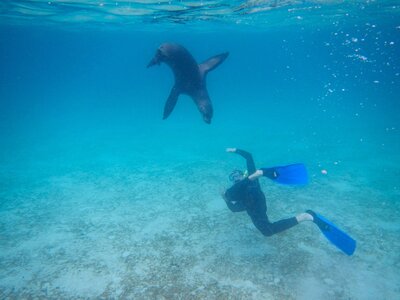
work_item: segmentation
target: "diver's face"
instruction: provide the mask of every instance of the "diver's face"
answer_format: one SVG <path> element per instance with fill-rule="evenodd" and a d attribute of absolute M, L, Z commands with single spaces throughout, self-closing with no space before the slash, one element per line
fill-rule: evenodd
<path fill-rule="evenodd" d="M 231 175 L 231 178 L 234 183 L 236 183 L 244 179 L 244 178 L 243 174 L 239 173 L 240 172 L 235 172 L 235 173 Z"/>

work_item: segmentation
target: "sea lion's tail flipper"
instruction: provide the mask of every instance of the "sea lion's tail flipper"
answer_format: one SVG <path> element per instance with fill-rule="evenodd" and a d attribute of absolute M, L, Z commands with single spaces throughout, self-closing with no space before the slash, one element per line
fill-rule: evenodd
<path fill-rule="evenodd" d="M 212 57 L 207 60 L 199 65 L 200 72 L 201 72 L 203 76 L 207 74 L 208 72 L 213 70 L 217 67 L 226 59 L 229 54 L 229 52 L 225 52 L 225 53 L 220 54 Z"/>
<path fill-rule="evenodd" d="M 164 109 L 163 119 L 166 119 L 170 115 L 174 108 L 176 104 L 180 93 L 179 89 L 178 89 L 174 86 L 171 91 L 169 96 L 165 104 Z"/>

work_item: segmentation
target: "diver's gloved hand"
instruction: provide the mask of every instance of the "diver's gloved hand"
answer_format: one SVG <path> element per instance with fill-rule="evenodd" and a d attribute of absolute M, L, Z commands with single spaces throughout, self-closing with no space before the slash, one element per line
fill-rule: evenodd
<path fill-rule="evenodd" d="M 231 153 L 235 153 L 236 152 L 236 148 L 226 148 L 226 152 Z"/>

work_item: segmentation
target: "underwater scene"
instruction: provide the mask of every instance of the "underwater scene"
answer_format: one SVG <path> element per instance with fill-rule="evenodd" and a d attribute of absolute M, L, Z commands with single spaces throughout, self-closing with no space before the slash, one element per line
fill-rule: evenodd
<path fill-rule="evenodd" d="M 400 3 L 396 1 L 352 1 L 326 0 L 171 1 L 25 0 L 0 2 L 0 299 L 385 299 L 400 299 Z"/>

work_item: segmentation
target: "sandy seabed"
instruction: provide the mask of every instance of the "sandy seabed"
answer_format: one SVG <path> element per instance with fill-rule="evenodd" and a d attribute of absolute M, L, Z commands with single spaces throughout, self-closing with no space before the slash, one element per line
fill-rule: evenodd
<path fill-rule="evenodd" d="M 387 201 L 386 196 L 344 177 L 332 182 L 321 178 L 303 189 L 275 185 L 263 178 L 262 185 L 267 195 L 270 219 L 275 220 L 312 208 L 322 213 L 351 234 L 358 242 L 358 248 L 352 257 L 346 256 L 329 243 L 312 223 L 302 224 L 284 233 L 268 238 L 262 236 L 253 226 L 246 213 L 231 213 L 219 195 L 223 187 L 220 180 L 226 176 L 222 169 L 213 171 L 201 164 L 153 166 L 151 173 L 144 168 L 116 168 L 96 173 L 78 172 L 38 179 L 34 184 L 12 188 L 2 195 L 3 201 L 0 217 L 0 299 L 294 299 L 396 299 L 400 294 L 399 282 L 400 278 L 398 204 Z M 373 199 L 367 206 L 364 199 Z"/>

